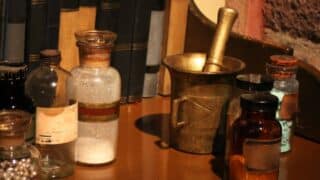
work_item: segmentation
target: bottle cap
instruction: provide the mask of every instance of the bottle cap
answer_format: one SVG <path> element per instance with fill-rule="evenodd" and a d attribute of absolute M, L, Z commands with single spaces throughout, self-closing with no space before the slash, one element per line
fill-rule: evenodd
<path fill-rule="evenodd" d="M 55 49 L 47 49 L 40 51 L 40 58 L 42 61 L 55 63 L 59 63 L 61 60 L 61 54 L 59 50 Z"/>
<path fill-rule="evenodd" d="M 241 108 L 246 109 L 250 111 L 257 111 L 261 112 L 270 111 L 276 111 L 278 106 L 278 99 L 276 96 L 269 94 L 242 94 L 240 97 L 240 102 Z"/>
<path fill-rule="evenodd" d="M 273 78 L 267 75 L 257 74 L 241 74 L 236 76 L 236 86 L 241 89 L 249 91 L 270 91 L 273 87 L 273 82 L 274 84 Z"/>

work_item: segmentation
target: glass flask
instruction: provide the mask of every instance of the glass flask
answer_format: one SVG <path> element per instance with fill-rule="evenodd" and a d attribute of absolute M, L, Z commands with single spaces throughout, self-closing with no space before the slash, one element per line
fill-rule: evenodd
<path fill-rule="evenodd" d="M 69 94 L 74 100 L 78 102 L 79 114 L 78 113 L 79 120 L 78 124 L 79 132 L 79 136 L 76 142 L 76 161 L 81 164 L 96 165 L 105 164 L 111 162 L 115 159 L 116 155 L 118 128 L 119 110 L 121 90 L 121 81 L 120 76 L 117 70 L 110 66 L 110 59 L 111 49 L 116 38 L 116 34 L 108 31 L 93 31 L 81 31 L 76 33 L 77 45 L 79 49 L 80 61 L 80 66 L 75 68 L 71 71 L 72 76 L 69 80 Z"/>
<path fill-rule="evenodd" d="M 2 110 L 0 113 L 0 179 L 39 179 L 40 177 L 39 165 L 40 154 L 38 150 L 33 146 L 25 143 L 25 138 L 24 136 L 30 123 L 31 119 L 31 115 L 25 111 L 17 110 Z"/>
<path fill-rule="evenodd" d="M 291 56 L 283 55 L 274 55 L 270 57 L 270 60 L 266 64 L 266 68 L 267 74 L 271 75 L 274 80 L 274 86 L 270 94 L 277 96 L 279 100 L 279 104 L 278 109 L 276 115 L 277 120 L 279 121 L 282 127 L 281 152 L 283 153 L 291 151 L 294 122 L 297 122 L 298 114 L 298 99 L 299 83 L 296 78 L 296 74 L 298 66 L 298 61 L 295 57 Z"/>
<path fill-rule="evenodd" d="M 36 108 L 36 144 L 42 156 L 41 163 L 41 169 L 43 174 L 45 174 L 47 179 L 54 178 L 62 178 L 73 174 L 74 168 L 74 147 L 77 136 L 77 107 L 78 107 L 76 102 L 70 100 L 67 94 L 67 79 L 72 74 L 59 67 L 60 57 L 60 51 L 53 49 L 48 49 L 40 52 L 41 64 L 29 74 L 25 83 L 25 92 L 32 100 Z"/>
<path fill-rule="evenodd" d="M 254 173 L 258 175 L 264 175 L 268 174 L 273 179 L 277 179 L 279 169 L 280 155 L 281 129 L 281 125 L 275 118 L 278 102 L 277 97 L 270 94 L 244 94 L 240 96 L 240 103 L 242 111 L 240 117 L 232 124 L 231 143 L 231 150 L 229 160 L 229 165 L 230 179 L 240 179 L 237 173 L 239 170 L 239 163 L 244 166 L 246 171 L 250 173 Z"/>

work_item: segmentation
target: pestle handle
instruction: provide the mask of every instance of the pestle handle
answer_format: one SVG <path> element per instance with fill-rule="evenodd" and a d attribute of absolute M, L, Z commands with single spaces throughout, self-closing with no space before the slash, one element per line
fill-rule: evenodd
<path fill-rule="evenodd" d="M 230 32 L 235 21 L 238 15 L 238 12 L 234 9 L 223 7 L 219 8 L 218 15 L 218 21 L 215 33 L 213 37 L 210 49 L 207 56 L 206 62 L 204 66 L 203 71 L 208 72 L 215 72 L 220 71 L 223 66 L 223 61 L 225 48 Z"/>

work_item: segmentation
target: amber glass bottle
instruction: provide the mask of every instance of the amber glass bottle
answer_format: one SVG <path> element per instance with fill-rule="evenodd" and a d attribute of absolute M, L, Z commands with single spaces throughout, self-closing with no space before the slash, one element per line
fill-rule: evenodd
<path fill-rule="evenodd" d="M 232 124 L 231 147 L 231 154 L 229 160 L 230 179 L 248 179 L 248 176 L 254 174 L 254 176 L 271 176 L 267 179 L 277 179 L 279 166 L 280 154 L 281 126 L 279 122 L 275 119 L 275 115 L 278 104 L 278 98 L 269 94 L 243 94 L 240 98 L 240 103 L 242 110 L 241 116 Z"/>

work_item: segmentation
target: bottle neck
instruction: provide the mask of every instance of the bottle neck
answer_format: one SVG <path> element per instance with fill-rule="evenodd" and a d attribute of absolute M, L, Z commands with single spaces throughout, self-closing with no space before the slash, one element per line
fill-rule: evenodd
<path fill-rule="evenodd" d="M 80 65 L 81 67 L 98 68 L 104 68 L 110 66 L 110 62 L 111 50 L 110 48 L 98 48 L 83 46 L 79 46 Z"/>

